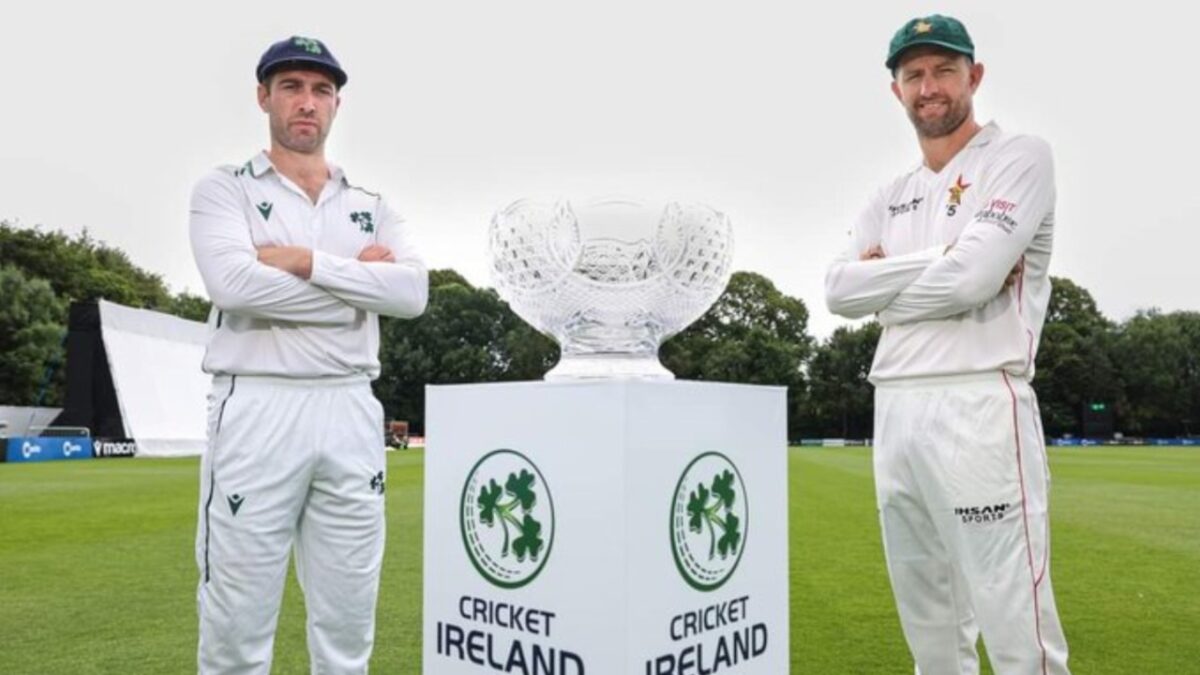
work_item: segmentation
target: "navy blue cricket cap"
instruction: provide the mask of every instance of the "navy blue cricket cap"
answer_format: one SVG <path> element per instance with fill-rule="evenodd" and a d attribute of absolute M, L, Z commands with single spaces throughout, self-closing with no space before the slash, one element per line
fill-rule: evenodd
<path fill-rule="evenodd" d="M 337 60 L 321 40 L 298 36 L 293 36 L 273 44 L 263 54 L 256 69 L 258 83 L 265 83 L 272 73 L 285 68 L 324 71 L 330 75 L 339 89 L 347 83 L 348 77 Z"/>

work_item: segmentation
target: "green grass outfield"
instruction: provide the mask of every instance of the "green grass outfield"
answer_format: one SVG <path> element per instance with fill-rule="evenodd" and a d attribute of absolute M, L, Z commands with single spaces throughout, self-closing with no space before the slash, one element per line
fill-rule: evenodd
<path fill-rule="evenodd" d="M 196 571 L 192 554 L 198 486 L 196 459 L 174 460 L 117 460 L 0 465 L 0 674 L 194 673 Z M 1051 450 L 1054 584 L 1071 651 L 1074 672 L 1086 675 L 1175 675 L 1200 672 L 1200 450 L 1184 448 L 1065 448 Z M 791 608 L 792 674 L 907 674 L 912 672 L 894 610 L 882 558 L 874 509 L 869 449 L 792 449 L 790 451 Z M 410 451 L 389 454 L 388 499 L 388 544 L 378 616 L 377 646 L 371 670 L 380 674 L 420 672 L 421 547 L 423 454 Z M 307 673 L 302 600 L 294 580 L 289 581 L 276 643 L 276 673 Z"/>

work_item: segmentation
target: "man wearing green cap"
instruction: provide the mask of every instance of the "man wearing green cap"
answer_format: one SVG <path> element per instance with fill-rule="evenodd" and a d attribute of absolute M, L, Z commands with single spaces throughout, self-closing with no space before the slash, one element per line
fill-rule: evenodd
<path fill-rule="evenodd" d="M 891 88 L 915 128 L 924 160 L 875 193 L 853 226 L 851 245 L 831 264 L 826 277 L 827 304 L 832 312 L 853 318 L 875 315 L 883 328 L 869 378 L 876 385 L 874 466 L 877 500 L 889 574 L 906 639 L 921 675 L 979 673 L 976 642 L 981 632 L 994 670 L 1001 675 L 1067 674 L 1067 647 L 1055 606 L 1049 573 L 1048 466 L 1032 380 L 1038 343 L 1050 295 L 1048 268 L 1053 239 L 1055 191 L 1052 156 L 1045 141 L 975 122 L 972 99 L 985 74 L 965 27 L 957 19 L 935 15 L 910 20 L 893 37 L 885 64 L 892 75 Z"/>

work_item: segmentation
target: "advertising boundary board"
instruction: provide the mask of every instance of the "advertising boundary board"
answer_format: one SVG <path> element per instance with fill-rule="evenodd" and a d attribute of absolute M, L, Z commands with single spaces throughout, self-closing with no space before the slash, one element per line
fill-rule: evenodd
<path fill-rule="evenodd" d="M 93 451 L 94 457 L 99 459 L 106 458 L 129 458 L 137 456 L 138 452 L 138 445 L 136 440 L 128 438 L 93 438 Z"/>
<path fill-rule="evenodd" d="M 8 437 L 6 445 L 6 461 L 11 463 L 22 462 L 39 462 L 43 461 L 89 459 L 93 457 L 92 439 L 85 437 L 62 437 L 41 436 L 37 437 Z"/>

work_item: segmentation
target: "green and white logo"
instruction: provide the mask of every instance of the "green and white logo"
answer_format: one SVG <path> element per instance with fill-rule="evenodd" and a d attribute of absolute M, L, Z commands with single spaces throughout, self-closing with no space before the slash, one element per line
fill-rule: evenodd
<path fill-rule="evenodd" d="M 322 53 L 322 46 L 317 40 L 303 37 L 293 37 L 293 43 L 294 45 L 305 50 L 310 53 L 318 55 Z"/>
<path fill-rule="evenodd" d="M 350 213 L 350 220 L 354 223 L 358 224 L 361 232 L 368 233 L 374 232 L 375 227 L 373 222 L 372 213 L 364 211 Z"/>
<path fill-rule="evenodd" d="M 555 514 L 549 487 L 539 469 L 527 457 L 513 450 L 501 449 L 489 453 L 479 460 L 468 475 L 464 485 L 460 505 L 460 526 L 465 547 L 470 560 L 479 573 L 492 584 L 507 589 L 519 588 L 531 582 L 544 567 L 552 549 L 555 526 Z"/>
<path fill-rule="evenodd" d="M 670 514 L 670 534 L 672 550 L 677 567 L 686 582 L 697 590 L 711 591 L 720 587 L 732 576 L 740 561 L 746 544 L 749 516 L 745 486 L 736 467 L 728 457 L 715 451 L 698 455 L 685 469 L 674 492 Z"/>

